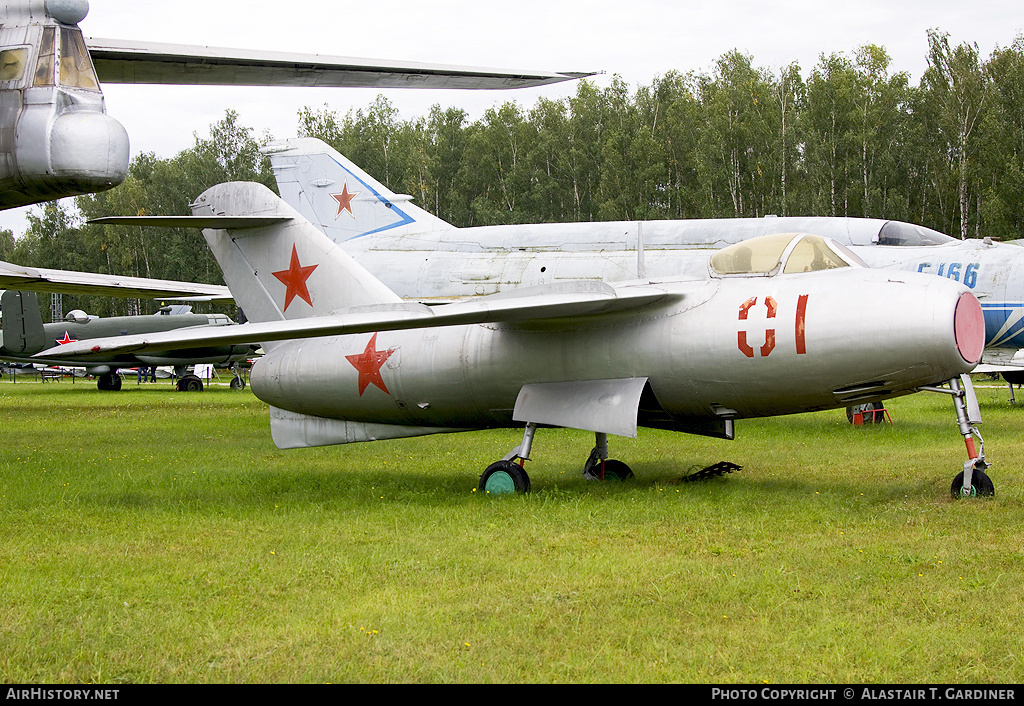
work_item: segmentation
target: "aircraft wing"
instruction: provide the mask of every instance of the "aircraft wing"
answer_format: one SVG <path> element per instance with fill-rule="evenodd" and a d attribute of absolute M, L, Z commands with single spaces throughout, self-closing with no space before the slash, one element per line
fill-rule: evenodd
<path fill-rule="evenodd" d="M 107 39 L 87 38 L 87 44 L 101 83 L 205 85 L 413 88 L 478 89 L 501 89 L 533 87 L 595 75 L 591 73 L 558 73 L 496 69 L 464 66 L 375 60 L 345 57 L 234 49 Z"/>
<path fill-rule="evenodd" d="M 972 372 L 983 373 L 1024 372 L 1024 350 L 1014 350 L 999 348 L 986 348 L 981 362 Z"/>
<path fill-rule="evenodd" d="M 340 314 L 291 320 L 186 329 L 159 333 L 97 338 L 64 344 L 38 353 L 38 358 L 107 357 L 113 354 L 147 352 L 204 346 L 263 343 L 281 340 L 418 328 L 487 323 L 527 323 L 560 318 L 599 315 L 678 300 L 682 296 L 654 286 L 615 288 L 602 282 L 582 281 L 521 289 L 512 294 L 502 294 L 474 298 L 433 307 L 415 303 L 397 303 L 353 310 Z"/>
<path fill-rule="evenodd" d="M 230 301 L 234 298 L 226 286 L 113 275 L 108 275 L 52 269 L 24 267 L 10 263 L 0 261 L 0 289 L 11 289 L 81 295 L 100 295 L 121 297 L 186 299 Z"/>

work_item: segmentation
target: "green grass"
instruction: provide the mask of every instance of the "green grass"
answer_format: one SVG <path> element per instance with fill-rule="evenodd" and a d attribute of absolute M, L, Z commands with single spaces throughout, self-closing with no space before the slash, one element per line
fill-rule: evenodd
<path fill-rule="evenodd" d="M 642 429 L 638 440 L 611 438 L 613 454 L 633 466 L 632 482 L 586 483 L 578 472 L 593 443 L 592 435 L 569 430 L 539 430 L 529 465 L 533 494 L 492 498 L 474 491 L 480 471 L 520 442 L 520 431 L 484 432 L 281 452 L 272 445 L 265 406 L 251 395 L 214 387 L 201 394 L 174 393 L 163 384 L 99 394 L 91 384 L 0 383 L 0 587 L 0 680 L 7 682 L 985 682 L 1020 683 L 1024 677 L 1024 546 L 1021 542 L 1024 409 L 1009 407 L 1006 387 L 978 389 L 986 419 L 982 427 L 997 495 L 991 500 L 951 501 L 948 487 L 966 458 L 949 397 L 925 393 L 888 403 L 896 424 L 854 429 L 841 411 L 738 423 L 734 443 Z M 721 459 L 744 466 L 738 473 L 701 483 L 679 483 L 685 473 Z"/>

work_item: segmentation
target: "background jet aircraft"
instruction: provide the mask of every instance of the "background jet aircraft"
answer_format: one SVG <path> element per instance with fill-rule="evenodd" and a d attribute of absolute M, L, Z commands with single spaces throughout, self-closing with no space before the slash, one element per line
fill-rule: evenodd
<path fill-rule="evenodd" d="M 202 380 L 196 376 L 184 373 L 187 366 L 202 363 L 225 365 L 240 362 L 253 355 L 253 347 L 246 345 L 209 346 L 165 351 L 158 355 L 126 354 L 97 358 L 93 356 L 86 361 L 64 356 L 59 359 L 35 358 L 34 354 L 53 347 L 98 338 L 200 327 L 224 327 L 235 323 L 222 314 L 162 314 L 138 316 L 91 318 L 80 312 L 71 312 L 64 321 L 48 324 L 43 323 L 35 293 L 7 290 L 0 299 L 3 314 L 0 335 L 0 359 L 17 362 L 26 362 L 85 367 L 88 373 L 97 377 L 97 385 L 100 390 L 120 390 L 122 381 L 118 373 L 119 368 L 143 366 L 173 366 L 178 372 L 178 390 L 202 391 Z M 245 387 L 242 378 L 236 374 L 231 386 L 237 388 Z"/>
<path fill-rule="evenodd" d="M 566 282 L 432 307 L 406 302 L 264 186 L 234 183 L 208 189 L 193 205 L 194 225 L 202 227 L 230 289 L 253 323 L 222 329 L 106 339 L 46 351 L 39 355 L 106 355 L 202 344 L 261 341 L 266 352 L 251 374 L 252 391 L 270 405 L 274 443 L 283 448 L 343 443 L 481 428 L 526 425 L 522 444 L 485 470 L 479 486 L 488 491 L 528 489 L 524 468 L 538 424 L 593 430 L 597 441 L 584 470 L 628 475 L 628 467 L 608 459 L 607 434 L 634 436 L 638 424 L 732 439 L 735 419 L 842 407 L 858 400 L 897 396 L 948 381 L 969 450 L 975 434 L 962 384 L 982 353 L 985 329 L 978 300 L 960 283 L 916 273 L 895 274 L 867 269 L 849 250 L 817 235 L 786 234 L 748 241 L 705 257 L 701 273 L 615 285 L 597 282 Z M 991 490 L 983 453 L 973 455 L 950 489 L 955 493 Z M 280 219 L 274 226 L 237 227 L 252 216 Z M 873 351 L 868 357 L 847 343 L 852 337 Z M 230 218 L 234 228 L 217 228 L 220 218 Z M 849 291 L 861 292 L 855 307 L 849 305 Z"/>
<path fill-rule="evenodd" d="M 100 82 L 208 85 L 345 86 L 499 89 L 542 85 L 588 75 L 499 70 L 474 67 L 373 61 L 361 59 L 109 40 L 85 40 L 78 24 L 88 15 L 89 0 L 11 0 L 0 5 L 0 210 L 108 189 L 124 181 L 129 163 L 129 141 L 125 128 L 107 114 Z"/>
<path fill-rule="evenodd" d="M 817 217 L 534 224 L 457 228 L 411 204 L 410 197 L 396 194 L 320 140 L 309 138 L 278 142 L 266 148 L 283 198 L 403 298 L 444 300 L 566 280 L 589 279 L 612 282 L 691 275 L 704 269 L 707 252 L 760 235 L 806 231 L 833 238 L 852 249 L 872 267 L 921 272 L 961 282 L 981 299 L 986 325 L 986 362 L 1003 362 L 1024 345 L 1024 247 L 987 240 L 961 241 L 929 229 L 907 223 L 874 219 Z"/>

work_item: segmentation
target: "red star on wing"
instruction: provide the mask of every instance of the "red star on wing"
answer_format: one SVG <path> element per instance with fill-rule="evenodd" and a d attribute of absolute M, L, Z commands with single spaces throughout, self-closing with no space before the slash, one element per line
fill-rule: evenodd
<path fill-rule="evenodd" d="M 395 349 L 376 351 L 376 342 L 377 334 L 374 333 L 363 352 L 359 354 L 346 356 L 347 360 L 354 366 L 359 373 L 358 377 L 359 395 L 362 396 L 368 385 L 372 383 L 387 394 L 391 394 L 387 389 L 383 381 L 380 370 L 383 365 L 393 353 Z"/>
<path fill-rule="evenodd" d="M 71 339 L 68 332 L 66 330 L 63 339 L 55 339 L 57 344 L 62 345 L 68 344 L 73 342 L 77 342 L 78 339 Z"/>
<path fill-rule="evenodd" d="M 274 276 L 286 286 L 286 293 L 284 311 L 288 310 L 288 306 L 297 295 L 312 307 L 312 302 L 306 281 L 318 265 L 301 266 L 294 243 L 290 264 L 287 270 L 272 272 Z"/>
<path fill-rule="evenodd" d="M 340 216 L 343 211 L 348 211 L 350 215 L 354 216 L 351 203 L 357 195 L 358 196 L 359 192 L 349 193 L 346 182 L 343 186 L 343 191 L 339 194 L 333 194 L 329 195 L 338 203 L 338 210 L 336 215 L 336 219 Z"/>

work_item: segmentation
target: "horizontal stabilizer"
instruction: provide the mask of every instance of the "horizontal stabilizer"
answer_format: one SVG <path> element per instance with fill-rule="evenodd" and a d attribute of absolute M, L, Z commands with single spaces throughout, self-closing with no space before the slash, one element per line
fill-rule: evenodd
<path fill-rule="evenodd" d="M 212 216 L 113 216 L 88 220 L 89 223 L 101 225 L 130 225 L 146 227 L 186 227 L 200 229 L 229 229 L 233 230 L 264 227 L 284 223 L 292 219 L 288 216 L 256 216 L 252 217 L 226 216 L 222 217 Z"/>

